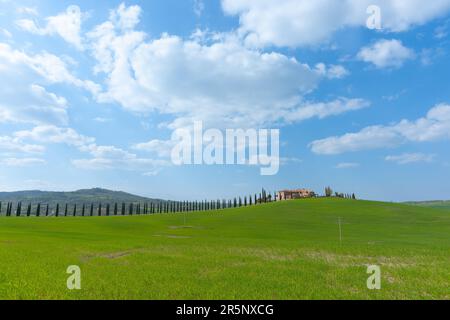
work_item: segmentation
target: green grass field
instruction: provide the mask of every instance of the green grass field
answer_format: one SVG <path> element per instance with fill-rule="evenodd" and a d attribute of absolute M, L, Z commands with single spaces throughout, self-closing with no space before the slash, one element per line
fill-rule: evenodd
<path fill-rule="evenodd" d="M 186 222 L 183 214 L 122 217 L 0 218 L 0 299 L 450 299 L 450 214 L 446 211 L 405 205 L 335 199 L 312 199 L 274 203 L 244 208 L 186 214 Z M 69 265 L 80 265 L 82 274 L 82 290 L 70 292 L 66 287 L 66 270 Z M 373 291 L 366 288 L 367 265 L 380 265 L 382 274 L 382 289 Z M 339 242 L 338 217 L 342 219 L 343 241 Z"/>

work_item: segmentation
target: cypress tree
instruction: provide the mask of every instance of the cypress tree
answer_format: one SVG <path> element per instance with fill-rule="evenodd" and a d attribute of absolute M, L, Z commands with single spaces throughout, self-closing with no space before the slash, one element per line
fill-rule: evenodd
<path fill-rule="evenodd" d="M 99 203 L 98 208 L 97 212 L 98 210 L 98 216 L 101 216 L 102 214 L 102 205 L 103 204 Z"/>
<path fill-rule="evenodd" d="M 37 206 L 36 217 L 39 217 L 40 215 L 41 205 L 39 202 Z"/>
<path fill-rule="evenodd" d="M 109 216 L 110 214 L 110 206 L 109 202 L 106 206 L 106 216 Z"/>
<path fill-rule="evenodd" d="M 73 213 L 74 218 L 76 215 L 77 210 L 77 206 L 78 205 L 74 204 Z"/>
<path fill-rule="evenodd" d="M 94 207 L 93 203 L 91 203 L 90 210 L 90 215 L 92 218 L 93 215 Z"/>
<path fill-rule="evenodd" d="M 82 217 L 86 216 L 85 215 L 85 204 L 83 204 L 82 207 Z"/>
<path fill-rule="evenodd" d="M 46 207 L 46 211 L 45 215 L 48 216 L 49 214 L 49 204 L 47 204 Z"/>
<path fill-rule="evenodd" d="M 134 204 L 130 203 L 129 208 L 129 215 L 133 215 L 133 205 Z"/>
<path fill-rule="evenodd" d="M 117 216 L 118 212 L 118 206 L 116 202 L 114 205 L 114 216 Z"/>
<path fill-rule="evenodd" d="M 68 204 L 66 203 L 65 205 L 64 216 L 67 216 L 68 214 Z"/>
<path fill-rule="evenodd" d="M 126 206 L 124 202 L 123 201 L 121 211 L 121 215 L 124 216 L 126 211 Z"/>
<path fill-rule="evenodd" d="M 31 203 L 29 203 L 29 205 L 27 207 L 27 214 L 26 212 L 27 217 L 30 217 L 31 215 Z"/>
<path fill-rule="evenodd" d="M 16 216 L 21 216 L 21 203 L 20 201 L 17 205 L 16 212 Z"/>
<path fill-rule="evenodd" d="M 2 203 L 0 200 L 0 215 L 1 217 L 2 209 Z"/>
<path fill-rule="evenodd" d="M 59 203 L 57 203 L 56 207 L 55 216 L 58 217 L 59 215 Z"/>

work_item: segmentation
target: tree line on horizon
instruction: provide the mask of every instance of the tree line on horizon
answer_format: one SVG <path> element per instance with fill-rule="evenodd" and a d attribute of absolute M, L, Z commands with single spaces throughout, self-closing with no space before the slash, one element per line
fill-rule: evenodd
<path fill-rule="evenodd" d="M 2 216 L 5 208 L 6 208 L 5 214 L 7 217 L 14 216 L 34 216 L 38 217 L 43 216 L 97 216 L 140 215 L 183 212 L 206 211 L 250 206 L 265 203 L 279 201 L 276 192 L 272 194 L 264 189 L 258 194 L 235 197 L 233 199 L 225 200 L 181 201 L 161 201 L 137 203 L 116 202 L 112 203 L 92 202 L 89 204 L 84 203 L 81 205 L 74 204 L 70 206 L 67 202 L 62 206 L 58 203 L 52 207 L 48 204 L 39 203 L 33 206 L 30 201 L 26 207 L 22 209 L 22 201 L 17 201 L 15 208 L 13 202 L 7 202 L 5 207 L 0 200 L 0 216 Z M 334 197 L 350 199 L 356 199 L 355 193 L 347 194 L 332 191 L 332 187 L 325 187 L 325 197 Z"/>
<path fill-rule="evenodd" d="M 43 216 L 98 216 L 139 215 L 186 212 L 203 211 L 217 210 L 249 206 L 276 201 L 277 198 L 276 193 L 272 194 L 263 189 L 261 193 L 242 197 L 235 197 L 234 199 L 224 200 L 182 201 L 166 201 L 135 203 L 118 202 L 110 203 L 98 203 L 84 204 L 80 205 L 74 204 L 70 207 L 66 202 L 62 207 L 58 202 L 52 209 L 49 204 L 43 204 L 39 203 L 34 206 L 30 203 L 24 208 L 22 208 L 22 202 L 18 201 L 14 209 L 14 202 L 6 202 L 6 217 L 15 216 L 34 216 L 38 217 Z M 0 200 L 0 216 L 3 215 L 4 207 Z"/>
<path fill-rule="evenodd" d="M 325 188 L 325 197 L 334 197 L 332 196 L 339 198 L 351 199 L 356 200 L 356 196 L 355 193 L 349 194 L 351 193 L 345 193 L 333 192 L 332 188 L 328 186 L 328 187 Z"/>

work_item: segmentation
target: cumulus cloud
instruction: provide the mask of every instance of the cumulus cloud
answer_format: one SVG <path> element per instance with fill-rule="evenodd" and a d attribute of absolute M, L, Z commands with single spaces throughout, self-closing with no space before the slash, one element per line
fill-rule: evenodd
<path fill-rule="evenodd" d="M 21 139 L 17 137 L 7 136 L 0 136 L 0 150 L 9 152 L 32 153 L 42 153 L 46 150 L 45 149 L 44 147 L 40 145 L 24 143 Z"/>
<path fill-rule="evenodd" d="M 28 19 L 20 19 L 15 22 L 17 26 L 26 31 L 39 35 L 58 35 L 61 37 L 67 42 L 75 46 L 77 49 L 82 50 L 83 48 L 82 38 L 80 34 L 83 14 L 78 6 L 73 5 L 68 7 L 66 11 L 54 16 L 46 18 L 46 27 L 41 27 L 36 24 L 34 20 Z"/>
<path fill-rule="evenodd" d="M 106 74 L 106 91 L 96 96 L 100 102 L 117 102 L 130 112 L 141 113 L 159 112 L 172 115 L 175 119 L 169 124 L 170 128 L 184 127 L 196 120 L 204 120 L 205 126 L 224 127 L 257 127 L 270 123 L 291 121 L 295 119 L 289 114 L 300 112 L 303 106 L 308 106 L 308 102 L 304 100 L 304 95 L 314 90 L 322 78 L 341 78 L 349 72 L 343 67 L 334 65 L 312 68 L 294 58 L 276 52 L 265 52 L 248 48 L 243 45 L 240 38 L 233 33 L 196 36 L 186 40 L 176 36 L 165 34 L 158 38 L 146 42 L 147 34 L 131 29 L 123 30 L 115 19 L 110 19 L 94 28 L 87 36 L 93 49 L 92 53 L 98 62 L 93 71 Z M 112 16 L 119 16 L 121 11 L 129 9 L 121 7 Z M 332 115 L 336 112 L 323 110 L 320 113 Z M 333 104 L 325 104 L 321 107 L 333 107 Z"/>
<path fill-rule="evenodd" d="M 88 150 L 89 145 L 95 142 L 94 138 L 85 136 L 80 134 L 71 128 L 65 128 L 59 127 L 52 125 L 40 125 L 42 126 L 37 126 L 30 130 L 24 130 L 15 132 L 14 136 L 22 140 L 31 140 L 36 142 L 48 144 L 53 143 L 62 143 L 67 145 L 76 147 L 83 151 Z"/>
<path fill-rule="evenodd" d="M 353 152 L 365 150 L 394 147 L 406 142 L 428 142 L 446 139 L 450 139 L 450 105 L 442 104 L 431 108 L 426 116 L 413 121 L 403 120 L 395 124 L 384 126 L 380 125 L 367 127 L 356 133 L 350 133 L 340 136 L 330 137 L 325 139 L 313 141 L 310 145 L 311 150 L 316 154 L 329 155 L 341 154 L 347 152 Z"/>
<path fill-rule="evenodd" d="M 127 8 L 123 2 L 116 10 L 112 10 L 111 13 L 110 18 L 120 29 L 125 30 L 133 29 L 140 21 L 141 8 L 137 5 L 133 5 L 128 7 Z"/>
<path fill-rule="evenodd" d="M 318 44 L 329 39 L 335 32 L 348 27 L 364 27 L 369 16 L 366 11 L 369 5 L 376 5 L 380 7 L 382 15 L 382 28 L 387 32 L 400 32 L 408 30 L 415 26 L 424 24 L 429 21 L 444 15 L 450 10 L 450 0 L 436 0 L 431 3 L 425 3 L 420 0 L 348 0 L 344 1 L 326 0 L 222 0 L 222 7 L 226 14 L 239 16 L 240 25 L 239 32 L 244 37 L 247 44 L 251 46 L 268 46 L 272 45 L 293 47 Z"/>
<path fill-rule="evenodd" d="M 94 138 L 80 134 L 75 130 L 71 128 L 47 125 L 43 126 L 37 126 L 30 130 L 23 130 L 14 133 L 14 140 L 22 144 L 26 141 L 31 141 L 38 142 L 42 144 L 64 144 L 68 146 L 73 147 L 83 153 L 89 154 L 89 158 L 71 160 L 75 167 L 82 169 L 96 170 L 105 169 L 119 169 L 137 171 L 142 171 L 143 173 L 160 171 L 164 167 L 171 165 L 170 161 L 157 159 L 139 157 L 138 155 L 114 146 L 110 146 L 98 145 Z M 2 141 L 0 136 L 0 150 L 2 146 Z M 5 145 L 9 142 L 5 139 Z"/>
<path fill-rule="evenodd" d="M 385 158 L 386 161 L 394 162 L 398 164 L 403 165 L 413 163 L 424 162 L 428 162 L 428 163 L 433 161 L 435 157 L 436 156 L 431 154 L 415 153 L 404 153 L 404 154 L 392 156 L 394 155 L 392 155 Z"/>
<path fill-rule="evenodd" d="M 67 111 L 68 103 L 65 98 L 48 91 L 45 87 L 45 85 L 56 83 L 64 83 L 76 86 L 84 89 L 94 94 L 100 91 L 99 86 L 93 82 L 88 80 L 80 80 L 69 72 L 66 63 L 60 58 L 56 56 L 45 52 L 34 55 L 29 55 L 21 51 L 12 49 L 10 45 L 0 42 L 0 122 L 17 122 L 39 124 L 52 123 L 60 125 L 67 125 L 68 118 Z"/>
<path fill-rule="evenodd" d="M 399 68 L 408 60 L 414 59 L 415 55 L 414 51 L 404 46 L 401 41 L 395 39 L 391 40 L 382 39 L 370 46 L 362 48 L 358 54 L 358 59 L 366 62 L 371 63 L 378 68 Z"/>
<path fill-rule="evenodd" d="M 161 140 L 155 139 L 150 141 L 142 143 L 135 144 L 132 148 L 135 150 L 154 153 L 158 155 L 161 158 L 166 158 L 170 157 L 172 149 L 176 144 L 178 142 L 171 140 Z"/>
<path fill-rule="evenodd" d="M 320 63 L 315 66 L 316 71 L 323 76 L 328 78 L 329 79 L 340 79 L 345 77 L 349 75 L 350 73 L 344 66 L 338 65 L 330 65 L 328 66 L 323 63 Z"/>

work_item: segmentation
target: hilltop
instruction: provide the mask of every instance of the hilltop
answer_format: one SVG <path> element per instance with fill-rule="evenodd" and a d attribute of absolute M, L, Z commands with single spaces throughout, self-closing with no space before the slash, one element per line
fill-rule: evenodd
<path fill-rule="evenodd" d="M 158 199 L 154 199 L 143 197 L 120 191 L 115 191 L 99 188 L 95 188 L 91 189 L 84 189 L 71 192 L 65 192 L 43 191 L 35 190 L 27 191 L 5 192 L 0 192 L 0 202 L 11 202 L 16 203 L 20 201 L 24 203 L 32 203 L 34 204 L 39 203 L 53 205 L 57 203 L 77 204 L 104 203 L 111 203 L 115 202 L 119 203 L 124 202 L 128 203 L 149 202 L 159 202 L 164 200 Z"/>

